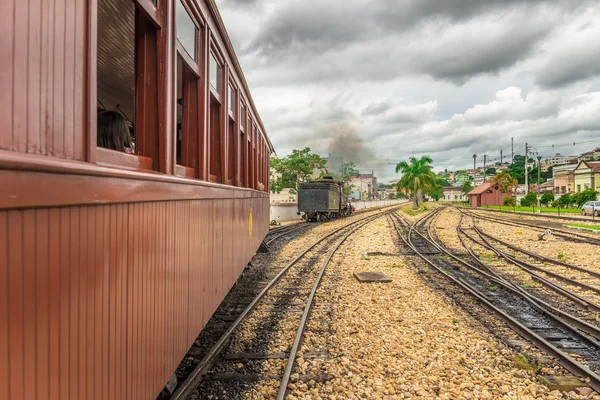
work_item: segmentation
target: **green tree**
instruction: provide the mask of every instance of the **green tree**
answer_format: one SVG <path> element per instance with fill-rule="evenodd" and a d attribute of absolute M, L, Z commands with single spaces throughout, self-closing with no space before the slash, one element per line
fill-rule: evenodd
<path fill-rule="evenodd" d="M 573 203 L 575 203 L 576 204 L 578 208 L 580 208 L 588 201 L 596 201 L 598 193 L 595 191 L 591 189 L 587 189 L 587 190 L 577 193 L 576 194 L 572 196 Z"/>
<path fill-rule="evenodd" d="M 492 167 L 488 167 L 490 168 L 487 168 L 485 172 L 487 176 L 488 175 L 496 175 L 497 171 L 496 172 L 496 168 Z"/>
<path fill-rule="evenodd" d="M 533 206 L 537 204 L 537 196 L 535 192 L 528 192 L 520 201 L 520 205 L 526 207 L 528 207 Z"/>
<path fill-rule="evenodd" d="M 318 154 L 312 153 L 310 148 L 307 147 L 301 150 L 294 149 L 290 155 L 281 159 L 275 158 L 271 158 L 271 167 L 275 172 L 275 178 L 271 180 L 271 191 L 274 193 L 279 193 L 284 189 L 290 189 L 290 193 L 296 193 L 301 182 L 311 181 L 314 169 L 324 171 L 326 160 Z"/>
<path fill-rule="evenodd" d="M 435 186 L 435 176 L 432 170 L 432 159 L 428 156 L 423 156 L 419 159 L 413 157 L 409 158 L 409 162 L 403 161 L 397 164 L 395 170 L 402 173 L 399 183 L 401 187 L 407 188 L 413 193 L 413 210 L 417 209 L 422 201 L 421 196 L 423 191 Z"/>
<path fill-rule="evenodd" d="M 473 190 L 473 187 L 470 181 L 465 181 L 462 186 L 461 188 L 461 192 L 466 196 L 469 192 Z"/>
<path fill-rule="evenodd" d="M 515 178 L 507 172 L 500 172 L 493 177 L 491 181 L 492 184 L 498 184 L 499 188 L 502 193 L 513 192 L 518 186 L 518 182 L 516 178 Z"/>
<path fill-rule="evenodd" d="M 548 193 L 545 193 L 541 196 L 540 203 L 544 205 L 544 206 L 548 206 L 548 204 L 552 203 L 555 199 L 554 193 L 550 192 L 546 192 Z"/>
<path fill-rule="evenodd" d="M 562 195 L 561 196 L 558 200 L 558 204 L 562 207 L 564 208 L 568 208 L 574 203 L 572 194 L 568 193 L 566 193 Z"/>

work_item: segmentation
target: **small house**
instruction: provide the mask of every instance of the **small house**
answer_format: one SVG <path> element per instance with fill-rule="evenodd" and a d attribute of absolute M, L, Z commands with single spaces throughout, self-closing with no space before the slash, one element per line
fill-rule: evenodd
<path fill-rule="evenodd" d="M 502 193 L 497 183 L 492 186 L 490 182 L 485 182 L 468 193 L 469 202 L 472 207 L 493 206 L 498 206 L 502 205 L 503 197 L 511 197 L 511 193 Z"/>

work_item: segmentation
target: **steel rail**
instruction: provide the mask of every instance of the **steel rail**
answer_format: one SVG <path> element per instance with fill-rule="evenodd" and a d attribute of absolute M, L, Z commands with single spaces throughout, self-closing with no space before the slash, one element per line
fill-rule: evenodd
<path fill-rule="evenodd" d="M 575 265 L 552 259 L 530 251 L 524 249 L 506 242 L 494 236 L 488 234 L 478 229 L 478 231 L 481 231 L 484 235 L 508 248 L 531 257 L 541 261 L 550 263 L 579 271 L 593 276 L 600 279 L 600 272 L 593 271 L 579 266 Z"/>
<path fill-rule="evenodd" d="M 473 229 L 479 236 L 483 242 L 479 244 L 495 253 L 498 257 L 502 258 L 531 275 L 534 280 L 554 291 L 568 298 L 583 308 L 590 309 L 600 312 L 600 305 L 597 304 L 559 285 L 538 274 L 533 271 L 544 273 L 556 279 L 574 286 L 600 294 L 600 289 L 577 281 L 559 274 L 552 272 L 517 259 L 509 254 L 498 249 L 491 244 L 486 238 L 494 238 L 480 230 L 473 222 Z M 475 241 L 472 237 L 464 232 L 461 232 L 471 240 Z"/>
<path fill-rule="evenodd" d="M 491 221 L 504 223 L 515 226 L 524 226 L 532 229 L 543 230 L 550 230 L 554 236 L 560 237 L 569 241 L 582 242 L 595 245 L 600 245 L 600 239 L 564 230 L 530 224 L 524 222 L 512 221 L 508 219 L 497 218 L 488 216 L 483 216 L 469 210 L 464 210 L 462 211 L 476 218 Z"/>
<path fill-rule="evenodd" d="M 538 306 L 543 308 L 547 311 L 567 321 L 575 327 L 599 340 L 600 338 L 600 328 L 585 321 L 579 318 L 561 310 L 551 305 L 531 294 L 520 286 L 504 278 L 488 266 L 474 253 L 472 249 L 468 248 L 459 234 L 459 239 L 474 260 L 488 271 L 492 276 L 497 277 L 501 282 L 497 282 L 513 292 L 517 291 L 519 295 L 525 296 L 530 302 L 535 302 Z M 456 229 L 471 240 L 485 248 L 487 246 L 483 244 L 464 232 L 459 225 Z M 587 337 L 583 336 L 582 339 L 589 342 L 589 344 L 595 347 L 600 347 L 600 343 L 593 341 L 589 341 Z M 467 263 L 462 263 L 469 268 L 473 268 Z M 462 224 L 462 217 L 458 222 Z M 545 314 L 550 317 L 555 318 L 551 315 Z M 510 287 L 506 287 L 507 283 Z M 561 320 L 559 323 L 563 323 Z"/>
<path fill-rule="evenodd" d="M 367 219 L 379 217 L 380 213 L 374 216 L 368 216 L 352 222 L 329 233 L 320 238 L 310 245 L 284 267 L 261 291 L 242 312 L 238 317 L 207 353 L 182 384 L 177 389 L 170 399 L 173 400 L 182 400 L 188 397 L 199 384 L 203 374 L 205 374 L 212 364 L 214 360 L 222 351 L 234 332 L 248 315 L 252 312 L 257 305 L 273 286 L 275 286 L 288 271 L 315 247 L 330 237 L 351 226 L 359 223 Z"/>
<path fill-rule="evenodd" d="M 277 235 L 272 238 L 270 238 L 270 240 L 266 242 L 266 245 L 268 245 L 278 239 L 282 237 L 300 229 L 306 226 L 307 225 L 302 224 L 302 225 L 298 227 L 294 227 L 293 229 L 289 229 L 277 234 Z"/>
<path fill-rule="evenodd" d="M 599 340 L 600 338 L 600 328 L 576 317 L 557 308 L 529 293 L 524 289 L 511 281 L 503 280 L 510 285 L 521 294 L 539 305 L 539 306 L 574 325 L 575 327 Z M 467 250 L 471 256 L 477 263 L 481 265 L 493 275 L 503 279 L 500 275 L 487 266 L 474 252 L 471 248 L 467 247 L 460 235 L 459 237 L 460 241 Z M 461 231 L 466 237 L 483 247 L 487 247 L 465 233 L 461 229 Z M 597 345 L 594 342 L 593 345 Z"/>
<path fill-rule="evenodd" d="M 411 238 L 413 231 L 419 234 L 427 241 L 437 248 L 437 246 L 414 229 L 414 225 L 409 225 L 405 239 L 394 222 L 394 226 L 400 238 L 425 262 L 444 276 L 468 292 L 487 308 L 495 313 L 499 316 L 514 330 L 522 336 L 533 342 L 537 347 L 558 359 L 564 367 L 577 376 L 582 376 L 590 379 L 588 383 L 595 391 L 600 391 L 600 377 L 588 368 L 560 350 L 549 342 L 491 303 L 481 292 L 470 285 L 457 278 L 446 274 L 444 270 L 436 265 L 424 255 L 418 251 Z M 557 321 L 571 331 L 571 327 L 555 317 Z M 449 252 L 445 253 L 463 263 L 465 262 L 457 258 Z M 554 317 L 552 314 L 544 313 L 550 317 Z"/>
<path fill-rule="evenodd" d="M 296 356 L 301 345 L 305 329 L 309 319 L 314 303 L 314 298 L 323 278 L 327 267 L 333 257 L 344 242 L 355 232 L 362 227 L 381 217 L 383 215 L 380 215 L 375 218 L 369 220 L 359 225 L 346 234 L 338 244 L 333 249 L 324 263 L 310 293 L 305 306 L 301 320 L 300 325 L 297 330 L 292 348 L 291 348 L 290 352 L 284 373 L 276 399 L 279 400 L 284 400 L 293 370 L 295 363 Z"/>

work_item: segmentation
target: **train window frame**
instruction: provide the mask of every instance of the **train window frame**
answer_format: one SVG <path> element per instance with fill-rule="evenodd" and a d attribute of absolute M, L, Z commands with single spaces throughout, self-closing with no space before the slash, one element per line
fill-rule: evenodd
<path fill-rule="evenodd" d="M 231 71 L 228 73 L 227 94 L 227 136 L 226 140 L 227 166 L 227 176 L 226 183 L 235 186 L 239 186 L 239 176 L 238 172 L 239 166 L 239 126 L 238 122 L 239 106 L 239 90 L 232 77 Z"/>
<path fill-rule="evenodd" d="M 239 170 L 240 179 L 239 186 L 244 187 L 248 187 L 248 149 L 247 142 L 248 144 L 247 123 L 248 118 L 247 115 L 247 107 L 246 103 L 240 93 L 239 97 L 240 101 L 239 110 L 240 108 L 239 125 L 240 156 L 240 172 Z"/>
<path fill-rule="evenodd" d="M 208 89 L 208 127 L 207 131 L 208 139 L 208 176 L 210 182 L 226 184 L 227 177 L 225 175 L 226 171 L 226 126 L 225 122 L 227 105 L 223 101 L 226 97 L 223 86 L 225 81 L 224 76 L 226 64 L 224 59 L 212 35 L 209 40 L 209 47 L 207 63 L 208 69 L 207 83 Z M 217 85 L 216 89 L 211 82 L 212 78 L 211 63 L 214 59 L 218 66 Z M 213 124 L 216 118 L 216 129 Z"/>
<path fill-rule="evenodd" d="M 177 3 L 181 5 L 196 28 L 195 35 L 195 57 L 189 54 L 188 50 L 180 41 L 177 35 L 177 17 L 175 16 L 174 32 L 175 40 L 175 64 L 174 68 L 175 84 L 173 89 L 175 126 L 172 134 L 173 152 L 172 157 L 174 166 L 173 171 L 175 176 L 195 179 L 200 178 L 200 165 L 202 161 L 201 150 L 203 138 L 202 133 L 203 102 L 202 98 L 203 94 L 202 70 L 199 63 L 203 58 L 204 35 L 205 23 L 188 0 L 175 0 L 175 10 L 177 10 Z M 179 72 L 181 72 L 182 95 L 181 108 L 182 118 L 180 127 L 178 122 L 179 110 L 178 88 L 179 90 Z M 179 140 L 178 135 L 181 128 L 181 145 L 178 144 Z M 181 71 L 178 69 L 181 61 Z M 189 102 L 192 106 L 186 106 Z"/>
<path fill-rule="evenodd" d="M 162 27 L 161 17 L 164 5 L 164 0 L 130 0 L 134 8 L 134 22 L 133 27 L 134 55 L 134 109 L 135 121 L 134 125 L 136 154 L 131 154 L 102 147 L 97 145 L 97 121 L 99 113 L 98 82 L 98 58 L 99 36 L 98 27 L 99 23 L 98 8 L 98 0 L 93 3 L 88 41 L 91 55 L 88 71 L 88 78 L 91 83 L 88 93 L 88 108 L 89 116 L 87 161 L 102 166 L 145 171 L 159 171 L 160 166 L 158 117 L 159 109 L 159 102 L 158 97 L 160 72 L 158 67 L 161 48 L 160 31 Z M 145 81 L 138 78 L 141 70 L 151 69 L 150 85 Z"/>

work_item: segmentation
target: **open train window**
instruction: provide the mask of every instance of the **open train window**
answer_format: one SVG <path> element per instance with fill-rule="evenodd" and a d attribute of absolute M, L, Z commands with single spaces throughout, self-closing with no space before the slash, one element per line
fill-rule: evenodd
<path fill-rule="evenodd" d="M 222 67 L 215 54 L 211 50 L 209 58 L 209 81 L 210 85 L 209 120 L 209 148 L 210 180 L 214 182 L 223 182 L 222 169 L 222 161 L 225 156 L 223 145 L 224 141 L 221 136 L 223 131 L 221 114 L 222 72 Z"/>
<path fill-rule="evenodd" d="M 158 143 L 158 81 L 157 30 L 160 26 L 155 2 L 148 0 L 97 0 L 97 57 L 96 94 L 98 117 L 96 135 L 96 162 L 100 164 L 137 169 L 151 169 L 160 170 Z M 140 75 L 145 79 L 138 79 Z"/>
<path fill-rule="evenodd" d="M 198 41 L 200 31 L 198 25 L 192 17 L 182 0 L 176 0 L 177 64 L 176 77 L 177 115 L 175 138 L 175 157 L 176 161 L 175 174 L 183 177 L 194 178 L 198 177 L 199 165 L 199 91 L 200 69 L 197 62 L 199 51 Z"/>

